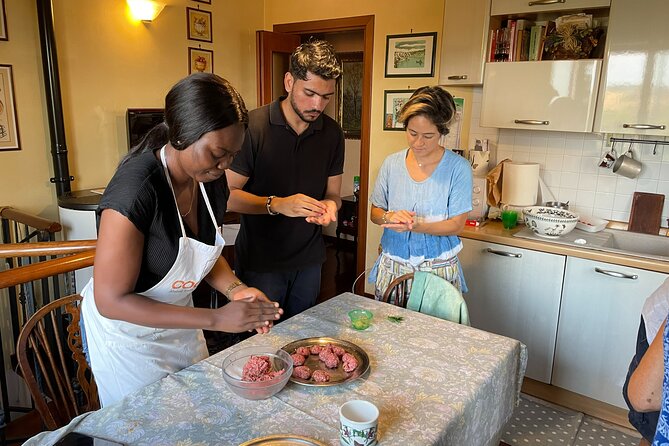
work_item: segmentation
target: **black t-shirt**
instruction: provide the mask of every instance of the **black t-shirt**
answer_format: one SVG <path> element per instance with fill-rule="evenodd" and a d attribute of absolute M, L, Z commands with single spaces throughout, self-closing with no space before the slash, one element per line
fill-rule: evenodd
<path fill-rule="evenodd" d="M 287 123 L 281 109 L 280 99 L 250 112 L 248 128 L 242 150 L 231 165 L 231 170 L 249 178 L 243 190 L 255 195 L 284 197 L 299 193 L 321 200 L 325 197 L 328 177 L 343 174 L 344 152 L 344 136 L 340 127 L 330 116 L 322 115 L 299 136 Z M 325 252 L 321 226 L 307 223 L 304 218 L 257 214 L 241 216 L 241 227 L 236 242 L 236 260 L 244 269 L 257 272 L 286 271 L 325 262 Z"/>
<path fill-rule="evenodd" d="M 113 209 L 128 218 L 144 236 L 143 254 L 140 272 L 134 291 L 141 292 L 148 290 L 156 284 L 167 274 L 174 263 L 178 252 L 179 239 L 182 235 L 178 217 L 178 211 L 162 165 L 153 152 L 145 152 L 130 159 L 119 167 L 104 192 L 98 210 L 99 215 L 105 209 Z M 225 214 L 229 192 L 225 176 L 218 180 L 204 184 L 215 216 L 220 225 Z M 187 236 L 209 244 L 214 244 L 215 230 L 198 186 L 198 236 L 196 237 L 184 222 Z"/>

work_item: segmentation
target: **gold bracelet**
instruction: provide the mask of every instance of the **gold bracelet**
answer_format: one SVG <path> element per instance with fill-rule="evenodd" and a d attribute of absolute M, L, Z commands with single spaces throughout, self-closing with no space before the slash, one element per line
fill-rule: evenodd
<path fill-rule="evenodd" d="M 393 211 L 388 210 L 384 212 L 382 216 L 382 222 L 383 224 L 387 224 L 391 223 L 387 220 L 387 214 L 388 214 Z"/>
<path fill-rule="evenodd" d="M 239 286 L 243 285 L 243 284 L 240 280 L 236 280 L 229 285 L 224 294 L 229 300 L 231 291 Z"/>

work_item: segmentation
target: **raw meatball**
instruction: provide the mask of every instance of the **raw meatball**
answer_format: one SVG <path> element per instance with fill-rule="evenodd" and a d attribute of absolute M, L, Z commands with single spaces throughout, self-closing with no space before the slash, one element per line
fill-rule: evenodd
<path fill-rule="evenodd" d="M 314 345 L 310 347 L 310 353 L 314 355 L 318 355 L 324 347 L 319 345 Z"/>
<path fill-rule="evenodd" d="M 334 355 L 335 353 L 339 358 L 347 352 L 341 347 L 334 345 L 331 344 L 327 346 L 333 351 Z"/>
<path fill-rule="evenodd" d="M 337 368 L 339 364 L 339 359 L 332 351 L 328 350 L 324 350 L 319 354 L 319 358 L 325 365 L 327 367 L 331 369 Z"/>
<path fill-rule="evenodd" d="M 294 366 L 300 366 L 304 364 L 306 359 L 305 358 L 302 354 L 294 353 L 295 354 L 291 354 L 291 356 L 293 360 Z"/>
<path fill-rule="evenodd" d="M 348 373 L 353 371 L 358 367 L 358 363 L 355 357 L 349 353 L 345 353 L 342 357 L 343 366 L 343 370 Z"/>
<path fill-rule="evenodd" d="M 293 369 L 293 371 L 292 376 L 300 379 L 307 380 L 310 378 L 312 373 L 310 368 L 306 366 L 298 366 Z"/>
<path fill-rule="evenodd" d="M 312 377 L 313 381 L 318 382 L 326 382 L 330 381 L 330 376 L 328 372 L 323 370 L 317 370 L 313 372 Z"/>
<path fill-rule="evenodd" d="M 307 357 L 311 354 L 309 347 L 304 346 L 302 347 L 298 347 L 295 352 L 297 354 Z"/>

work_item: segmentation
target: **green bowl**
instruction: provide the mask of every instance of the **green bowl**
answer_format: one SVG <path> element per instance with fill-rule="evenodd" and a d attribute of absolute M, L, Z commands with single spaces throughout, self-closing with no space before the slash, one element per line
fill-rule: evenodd
<path fill-rule="evenodd" d="M 373 317 L 373 313 L 367 310 L 357 309 L 349 311 L 348 315 L 351 320 L 352 327 L 357 330 L 366 330 L 370 325 L 371 321 Z"/>

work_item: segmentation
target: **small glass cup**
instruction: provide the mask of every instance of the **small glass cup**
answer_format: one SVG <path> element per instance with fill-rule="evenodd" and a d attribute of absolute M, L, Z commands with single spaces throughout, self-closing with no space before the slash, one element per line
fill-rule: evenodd
<path fill-rule="evenodd" d="M 503 210 L 501 216 L 504 229 L 512 229 L 516 227 L 518 218 L 518 213 L 514 210 Z"/>
<path fill-rule="evenodd" d="M 356 309 L 349 311 L 348 315 L 351 320 L 352 326 L 355 330 L 366 330 L 370 325 L 373 317 L 373 313 L 367 310 L 359 309 Z"/>

